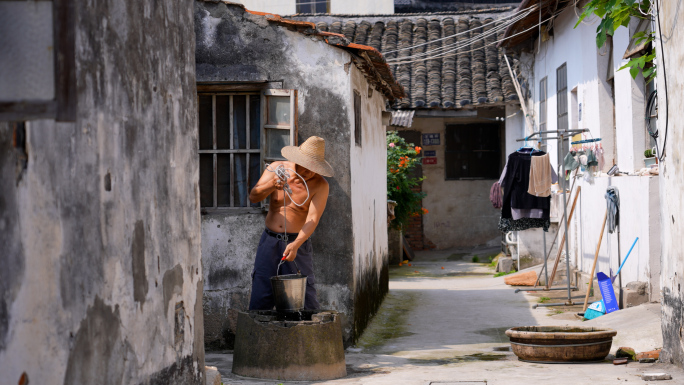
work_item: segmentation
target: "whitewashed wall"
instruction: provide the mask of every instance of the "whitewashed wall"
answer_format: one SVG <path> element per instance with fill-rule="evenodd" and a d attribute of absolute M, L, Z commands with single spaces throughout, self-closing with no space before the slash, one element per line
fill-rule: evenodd
<path fill-rule="evenodd" d="M 618 187 L 620 198 L 620 254 L 623 261 L 635 239 L 639 238 L 622 271 L 622 279 L 623 285 L 633 281 L 650 282 L 652 299 L 656 299 L 659 291 L 659 270 L 660 246 L 659 233 L 660 223 L 658 177 L 621 176 L 597 178 L 593 185 L 578 178 L 576 185 L 582 187 L 570 228 L 570 248 L 571 262 L 584 272 L 591 272 L 594 257 L 606 209 L 606 201 L 604 197 L 607 187 L 611 186 Z M 607 225 L 600 248 L 596 271 L 608 274 L 610 268 L 616 273 L 618 268 L 618 237 L 616 232 L 609 235 Z"/>
<path fill-rule="evenodd" d="M 394 13 L 394 4 L 393 0 L 378 0 L 374 1 L 356 0 L 330 0 L 330 13 L 335 14 L 389 14 Z M 296 13 L 296 0 L 235 0 L 235 2 L 245 5 L 247 9 L 256 11 L 273 13 L 284 15 L 291 15 Z"/>
<path fill-rule="evenodd" d="M 557 130 L 556 69 L 566 62 L 569 119 L 568 128 L 589 128 L 588 138 L 601 138 L 605 154 L 604 173 L 616 162 L 621 171 L 633 171 L 643 167 L 643 153 L 648 144 L 644 121 L 644 78 L 632 79 L 627 70 L 616 70 L 628 61 L 621 59 L 629 43 L 629 31 L 625 28 L 619 28 L 613 39 L 612 63 L 614 76 L 614 103 L 608 77 L 611 52 L 607 48 L 597 49 L 595 42 L 598 19 L 590 18 L 576 28 L 577 15 L 571 6 L 554 21 L 554 34 L 547 42 L 534 42 L 535 52 L 533 89 L 535 129 L 538 129 L 539 117 L 540 79 L 547 77 L 547 115 L 546 130 Z M 605 210 L 605 190 L 610 184 L 620 188 L 622 213 L 621 252 L 624 257 L 636 236 L 640 239 L 623 271 L 623 283 L 639 280 L 650 282 L 652 298 L 656 298 L 659 263 L 659 217 L 652 212 L 659 206 L 657 179 L 649 177 L 623 177 L 617 178 L 599 177 L 593 186 L 580 180 L 576 183 L 583 190 L 570 231 L 571 261 L 584 272 L 590 272 L 599 232 Z M 610 264 L 617 271 L 617 242 L 615 234 L 604 239 L 597 270 L 607 272 Z M 519 146 L 509 138 L 521 131 L 515 118 L 507 120 L 507 150 L 513 150 Z M 558 166 L 557 157 L 558 149 L 556 140 L 550 140 L 547 147 L 554 167 Z M 539 235 L 531 232 L 521 232 L 523 242 L 538 244 Z M 613 102 L 615 106 L 615 122 L 613 116 Z"/>
<path fill-rule="evenodd" d="M 352 215 L 353 242 L 354 246 L 353 269 L 353 287 L 355 302 L 354 314 L 356 331 L 360 331 L 370 319 L 388 289 L 388 242 L 387 219 L 387 192 L 386 171 L 387 167 L 386 130 L 382 123 L 382 112 L 385 106 L 385 100 L 381 93 L 369 87 L 369 83 L 357 67 L 351 66 L 351 86 L 349 92 L 352 97 L 348 99 L 348 107 L 351 131 L 349 136 L 350 152 Z M 361 146 L 356 144 L 354 129 L 354 104 L 353 99 L 354 91 L 359 92 L 361 99 Z"/>
<path fill-rule="evenodd" d="M 376 0 L 372 1 L 364 0 L 331 0 L 331 13 L 336 14 L 390 14 L 394 13 L 394 0 Z"/>

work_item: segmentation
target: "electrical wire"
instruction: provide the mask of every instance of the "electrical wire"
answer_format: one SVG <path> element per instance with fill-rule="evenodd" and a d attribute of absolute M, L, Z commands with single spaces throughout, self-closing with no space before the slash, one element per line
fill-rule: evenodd
<path fill-rule="evenodd" d="M 407 60 L 405 61 L 388 63 L 388 64 L 395 65 L 407 64 L 417 62 L 430 60 L 455 55 L 468 53 L 480 50 L 488 46 L 510 39 L 514 37 L 530 31 L 537 27 L 539 25 L 535 24 L 529 28 L 517 33 L 485 45 L 479 48 L 466 51 L 457 52 L 452 54 L 451 52 L 453 52 L 472 44 L 467 44 L 462 47 L 455 48 L 441 54 L 426 58 L 413 60 Z M 540 23 L 544 23 L 556 17 L 561 12 L 557 12 Z"/>
<path fill-rule="evenodd" d="M 656 17 L 660 34 L 661 57 L 661 61 L 663 68 L 663 74 L 665 97 L 665 111 L 666 109 L 665 118 L 665 127 L 664 138 L 662 148 L 660 152 L 659 160 L 661 161 L 665 160 L 666 156 L 666 146 L 668 133 L 669 113 L 668 89 L 667 82 L 667 78 L 665 61 L 663 45 L 662 40 L 662 30 L 660 20 L 660 8 L 657 0 L 655 1 L 656 9 Z M 657 144 L 656 147 L 657 150 Z"/>
<path fill-rule="evenodd" d="M 468 33 L 472 31 L 472 29 L 468 29 L 468 30 L 460 32 L 437 39 L 428 41 L 424 43 L 419 44 L 394 50 L 390 51 L 383 52 L 383 56 L 384 55 L 391 53 L 403 51 L 430 44 L 435 42 L 444 40 L 464 34 Z M 494 24 L 503 20 L 507 17 L 516 17 L 523 13 L 529 14 L 531 10 L 536 10 L 537 4 L 535 6 L 517 11 L 505 17 L 494 20 L 491 22 L 483 25 L 474 29 L 482 28 L 489 25 Z"/>
<path fill-rule="evenodd" d="M 444 51 L 451 48 L 458 49 L 465 47 L 485 38 L 497 33 L 518 21 L 519 21 L 531 13 L 531 12 L 521 15 L 514 19 L 508 21 L 487 31 L 465 40 L 456 42 L 413 55 L 408 55 L 396 58 L 387 59 L 386 62 L 390 64 L 407 59 L 422 57 L 430 55 L 439 51 Z M 467 30 L 462 32 L 470 32 L 471 29 Z M 437 40 L 433 40 L 428 43 L 430 43 Z M 483 27 L 478 27 L 478 29 Z"/>

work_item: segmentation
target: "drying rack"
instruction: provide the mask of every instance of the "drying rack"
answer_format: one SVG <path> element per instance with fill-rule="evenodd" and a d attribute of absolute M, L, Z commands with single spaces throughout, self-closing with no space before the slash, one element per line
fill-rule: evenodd
<path fill-rule="evenodd" d="M 569 259 L 568 215 L 567 210 L 567 199 L 564 161 L 559 161 L 559 170 L 558 174 L 559 186 L 562 188 L 564 213 L 563 222 L 566 240 L 565 245 L 566 273 L 567 279 L 567 287 L 553 288 L 548 287 L 551 283 L 548 282 L 548 268 L 547 263 L 548 257 L 546 253 L 546 232 L 543 232 L 544 264 L 544 269 L 546 273 L 547 284 L 545 288 L 527 289 L 516 289 L 515 293 L 522 291 L 534 291 L 563 290 L 567 289 L 567 302 L 561 303 L 534 304 L 533 309 L 542 306 L 546 307 L 553 306 L 570 306 L 575 305 L 572 300 L 571 291 L 578 288 L 571 286 Z M 571 129 L 543 131 L 537 131 L 526 137 L 515 140 L 518 142 L 527 142 L 537 137 L 538 141 L 553 139 L 557 139 L 557 149 L 561 152 L 563 141 L 577 134 L 590 131 L 586 129 Z M 541 137 L 545 134 L 555 134 L 555 137 Z M 594 139 L 587 139 L 587 141 L 599 141 Z"/>

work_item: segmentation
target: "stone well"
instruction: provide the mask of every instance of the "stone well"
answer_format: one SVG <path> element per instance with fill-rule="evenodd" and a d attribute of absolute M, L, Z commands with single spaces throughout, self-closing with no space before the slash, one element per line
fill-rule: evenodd
<path fill-rule="evenodd" d="M 305 311 L 298 313 L 280 313 L 273 311 L 260 311 L 240 312 L 238 316 L 232 373 L 242 376 L 289 381 L 297 380 L 302 381 L 329 380 L 346 376 L 346 369 L 341 324 L 339 314 L 333 311 Z"/>

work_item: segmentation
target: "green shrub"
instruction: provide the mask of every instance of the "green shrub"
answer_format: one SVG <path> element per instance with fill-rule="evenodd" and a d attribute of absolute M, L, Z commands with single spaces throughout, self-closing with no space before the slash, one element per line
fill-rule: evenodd
<path fill-rule="evenodd" d="M 410 217 L 423 215 L 429 213 L 426 209 L 421 207 L 421 201 L 427 194 L 413 191 L 413 188 L 418 186 L 424 179 L 415 177 L 412 172 L 421 159 L 419 155 L 422 149 L 419 147 L 405 141 L 403 138 L 399 137 L 396 131 L 388 131 L 386 136 L 387 146 L 387 191 L 388 199 L 398 203 L 394 210 L 395 215 L 395 219 L 390 222 L 391 227 L 397 230 L 407 226 Z"/>

